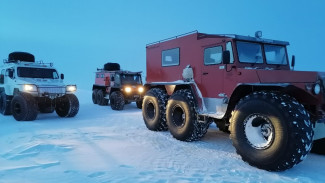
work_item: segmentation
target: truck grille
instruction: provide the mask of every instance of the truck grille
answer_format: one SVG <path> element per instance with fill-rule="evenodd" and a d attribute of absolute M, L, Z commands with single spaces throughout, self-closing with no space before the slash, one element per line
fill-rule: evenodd
<path fill-rule="evenodd" d="M 38 88 L 40 94 L 48 93 L 49 94 L 64 94 L 65 92 L 65 87 L 40 87 L 42 88 Z"/>

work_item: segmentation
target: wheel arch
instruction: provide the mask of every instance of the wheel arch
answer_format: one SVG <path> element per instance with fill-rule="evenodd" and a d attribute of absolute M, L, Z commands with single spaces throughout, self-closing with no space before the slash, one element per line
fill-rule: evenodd
<path fill-rule="evenodd" d="M 293 97 L 298 101 L 304 105 L 310 105 L 317 102 L 309 93 L 302 89 L 293 85 L 283 84 L 275 85 L 251 84 L 242 84 L 237 86 L 235 90 L 233 92 L 229 100 L 227 111 L 225 115 L 225 117 L 230 117 L 230 115 L 232 111 L 235 107 L 239 100 L 249 94 L 256 91 L 278 91 L 289 95 Z"/>

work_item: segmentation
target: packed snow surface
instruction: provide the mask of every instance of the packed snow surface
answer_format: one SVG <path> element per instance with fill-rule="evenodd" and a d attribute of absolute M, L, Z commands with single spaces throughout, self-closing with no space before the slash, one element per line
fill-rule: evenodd
<path fill-rule="evenodd" d="M 300 164 L 284 172 L 269 172 L 255 168 L 242 161 L 239 155 L 237 155 L 228 134 L 219 131 L 214 124 L 211 125 L 206 135 L 201 141 L 193 142 L 182 142 L 175 139 L 168 132 L 154 132 L 147 129 L 143 121 L 141 111 L 134 103 L 125 106 L 124 111 L 114 111 L 108 106 L 100 106 L 92 104 L 91 97 L 91 91 L 80 90 L 77 94 L 80 101 L 80 110 L 77 116 L 73 118 L 60 118 L 55 114 L 39 114 L 37 120 L 30 122 L 16 122 L 12 116 L 0 116 L 0 183 L 12 183 L 65 182 L 75 182 L 80 183 L 85 182 L 94 183 L 117 182 L 154 182 L 158 183 L 175 182 L 270 182 L 325 182 L 325 156 L 311 154 Z"/>

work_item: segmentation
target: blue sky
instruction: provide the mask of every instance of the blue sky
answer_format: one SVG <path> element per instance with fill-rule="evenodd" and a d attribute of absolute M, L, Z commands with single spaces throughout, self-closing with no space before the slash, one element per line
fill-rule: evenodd
<path fill-rule="evenodd" d="M 106 0 L 27 0 L 0 0 L 0 59 L 6 58 L 11 51 L 25 51 L 33 53 L 37 60 L 42 60 L 46 62 L 53 62 L 60 72 L 65 73 L 67 82 L 75 83 L 82 88 L 91 88 L 94 78 L 94 71 L 108 61 L 119 62 L 123 69 L 135 71 L 145 70 L 145 44 L 195 30 L 206 33 L 217 34 L 230 33 L 253 36 L 256 30 L 262 30 L 264 38 L 283 40 L 291 42 L 288 48 L 289 55 L 296 54 L 296 70 L 310 70 L 325 71 L 325 59 L 323 58 L 325 37 L 325 1 L 321 0 L 309 1 L 293 0 L 283 1 L 279 0 L 267 1 L 254 0 L 250 1 L 220 0 L 131 0 L 120 0 L 116 1 Z"/>

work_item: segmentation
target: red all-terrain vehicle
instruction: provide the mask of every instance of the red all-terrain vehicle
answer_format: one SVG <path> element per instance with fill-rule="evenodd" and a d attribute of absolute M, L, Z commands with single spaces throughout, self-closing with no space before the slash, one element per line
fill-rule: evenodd
<path fill-rule="evenodd" d="M 142 83 L 141 72 L 133 72 L 120 70 L 120 65 L 117 63 L 106 63 L 103 69 L 97 69 L 96 75 L 95 82 L 92 89 L 93 93 L 92 94 L 92 99 L 94 104 L 104 105 L 108 105 L 110 103 L 112 110 L 123 110 L 125 104 L 128 104 L 132 102 L 136 102 L 137 107 L 141 109 L 142 105 L 142 101 L 144 88 Z"/>
<path fill-rule="evenodd" d="M 220 130 L 231 132 L 230 136 L 238 154 L 252 166 L 271 171 L 282 171 L 290 168 L 302 161 L 310 151 L 314 142 L 315 152 L 324 153 L 325 138 L 324 109 L 325 111 L 324 73 L 315 72 L 293 71 L 290 67 L 287 51 L 288 42 L 261 38 L 261 32 L 257 32 L 255 37 L 235 35 L 218 35 L 194 32 L 146 45 L 146 57 L 147 74 L 145 87 L 147 91 L 144 97 L 142 111 L 144 120 L 148 129 L 156 131 L 168 130 L 176 139 L 184 141 L 194 141 L 203 137 L 212 121 L 216 123 Z M 291 63 L 293 69 L 295 61 L 294 56 Z"/>

